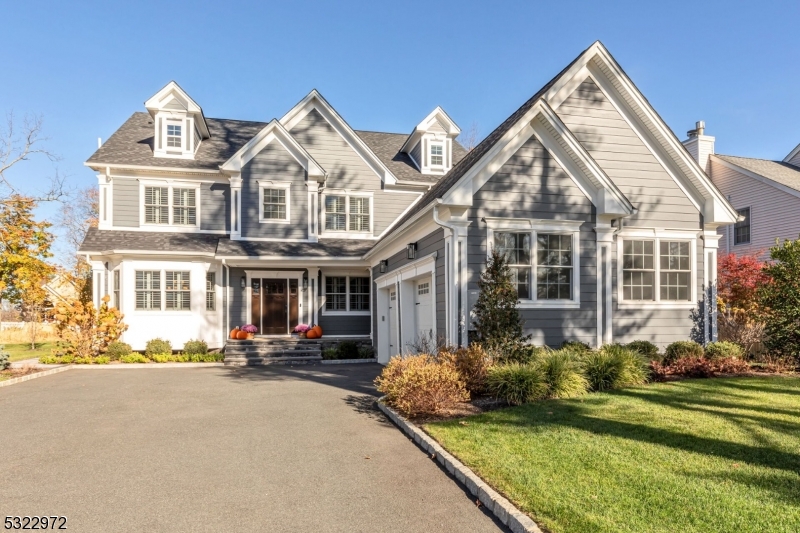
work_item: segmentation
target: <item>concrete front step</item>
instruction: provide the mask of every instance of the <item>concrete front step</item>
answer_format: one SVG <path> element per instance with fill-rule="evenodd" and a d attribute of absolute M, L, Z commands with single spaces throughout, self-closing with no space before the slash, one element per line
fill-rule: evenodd
<path fill-rule="evenodd" d="M 294 354 L 307 352 L 308 353 L 321 353 L 321 347 L 317 346 L 281 346 L 277 345 L 257 346 L 236 346 L 228 345 L 225 350 L 228 354 L 239 353 L 290 353 Z"/>
<path fill-rule="evenodd" d="M 308 364 L 317 362 L 322 360 L 321 354 L 314 356 L 302 356 L 284 357 L 280 356 L 274 357 L 242 357 L 238 356 L 230 357 L 226 356 L 224 362 L 225 366 L 256 366 L 274 364 Z"/>

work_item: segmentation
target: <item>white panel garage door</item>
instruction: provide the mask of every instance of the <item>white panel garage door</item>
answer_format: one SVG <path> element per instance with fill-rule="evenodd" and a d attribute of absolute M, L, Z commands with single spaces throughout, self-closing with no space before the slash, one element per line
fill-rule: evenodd
<path fill-rule="evenodd" d="M 434 329 L 432 288 L 430 279 L 423 281 L 417 281 L 415 288 L 415 320 L 417 335 L 418 338 L 427 337 L 435 337 Z"/>

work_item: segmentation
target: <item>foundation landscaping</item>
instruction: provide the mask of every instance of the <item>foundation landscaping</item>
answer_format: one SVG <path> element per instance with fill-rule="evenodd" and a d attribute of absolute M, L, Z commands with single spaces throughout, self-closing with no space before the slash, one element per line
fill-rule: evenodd
<path fill-rule="evenodd" d="M 647 340 L 592 349 L 582 342 L 565 342 L 557 349 L 531 346 L 523 335 L 505 259 L 494 253 L 481 279 L 475 325 L 477 341 L 467 348 L 440 347 L 425 353 L 393 358 L 375 382 L 386 404 L 417 425 L 451 454 L 546 531 L 554 532 L 722 532 L 800 532 L 800 377 L 796 372 L 800 342 L 774 349 L 770 339 L 752 334 L 775 327 L 766 305 L 755 315 L 730 299 L 719 304 L 748 329 L 749 345 L 729 339 L 704 345 L 688 340 L 672 343 L 662 352 Z M 720 293 L 730 288 L 722 277 Z M 788 294 L 800 304 L 800 294 Z"/>

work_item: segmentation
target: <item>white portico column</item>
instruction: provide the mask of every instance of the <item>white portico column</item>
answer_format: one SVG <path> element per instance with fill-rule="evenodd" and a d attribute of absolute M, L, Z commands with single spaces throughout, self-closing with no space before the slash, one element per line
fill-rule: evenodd
<path fill-rule="evenodd" d="M 716 287 L 717 279 L 717 262 L 719 242 L 722 235 L 718 234 L 716 228 L 711 228 L 707 227 L 702 233 L 704 245 L 703 249 L 704 269 L 704 337 L 705 343 L 717 341 L 717 301 L 716 303 L 717 291 Z"/>
<path fill-rule="evenodd" d="M 230 240 L 240 240 L 241 236 L 241 190 L 242 180 L 239 173 L 233 175 L 229 178 L 230 182 L 231 196 L 230 200 L 231 202 L 231 226 Z"/>
<path fill-rule="evenodd" d="M 317 267 L 309 267 L 308 270 L 309 283 L 308 296 L 308 319 L 313 324 L 318 324 L 319 316 L 318 318 L 319 308 L 319 292 L 318 282 L 320 269 Z"/>
<path fill-rule="evenodd" d="M 597 247 L 597 271 L 596 275 L 597 283 L 597 347 L 613 342 L 612 319 L 613 312 L 612 281 L 612 253 L 615 227 L 599 222 L 595 228 Z"/>

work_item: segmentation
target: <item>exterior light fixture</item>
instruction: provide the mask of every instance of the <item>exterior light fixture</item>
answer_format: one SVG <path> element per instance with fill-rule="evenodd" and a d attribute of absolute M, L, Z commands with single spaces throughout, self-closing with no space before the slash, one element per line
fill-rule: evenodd
<path fill-rule="evenodd" d="M 240 285 L 241 289 L 245 289 L 246 287 L 246 276 L 242 276 L 240 281 Z"/>
<path fill-rule="evenodd" d="M 304 276 L 302 279 L 302 289 L 307 291 L 309 282 L 307 276 Z"/>
<path fill-rule="evenodd" d="M 388 260 L 382 260 L 380 261 L 379 272 L 382 273 L 386 273 L 386 272 L 388 268 Z"/>
<path fill-rule="evenodd" d="M 412 260 L 416 258 L 417 247 L 417 243 L 413 243 L 409 243 L 407 246 L 407 259 Z"/>

